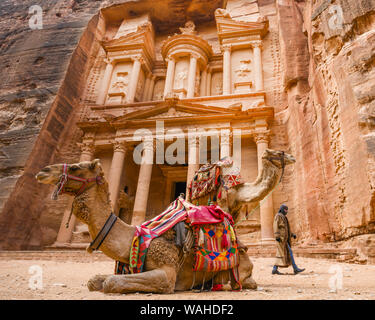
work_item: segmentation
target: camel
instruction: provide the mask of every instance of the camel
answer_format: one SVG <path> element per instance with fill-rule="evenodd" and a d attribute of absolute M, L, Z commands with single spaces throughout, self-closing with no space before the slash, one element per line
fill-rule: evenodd
<path fill-rule="evenodd" d="M 259 206 L 261 200 L 263 200 L 277 185 L 281 180 L 285 165 L 293 164 L 296 160 L 293 156 L 283 152 L 269 149 L 266 149 L 262 156 L 262 168 L 254 182 L 246 182 L 229 189 L 226 197 L 217 201 L 219 206 L 225 211 L 231 214 L 236 224 L 240 221 L 242 217 L 240 212 L 243 205 L 247 205 L 249 210 L 253 210 Z"/>
<path fill-rule="evenodd" d="M 176 291 L 185 291 L 191 289 L 193 285 L 200 286 L 209 281 L 215 284 L 225 283 L 225 290 L 238 289 L 238 285 L 229 271 L 212 272 L 207 275 L 205 272 L 193 272 L 192 267 L 194 258 L 192 253 L 189 253 L 181 266 L 179 258 L 180 250 L 174 242 L 174 237 L 171 238 L 170 230 L 159 237 L 152 240 L 149 247 L 145 261 L 144 272 L 134 274 L 116 275 L 96 275 L 88 281 L 87 286 L 90 291 L 101 291 L 105 293 L 132 293 L 136 292 L 159 293 L 172 293 Z M 82 179 L 89 179 L 83 187 L 83 182 L 70 179 L 65 180 L 64 192 L 75 195 L 72 206 L 72 212 L 79 220 L 88 225 L 90 236 L 94 239 L 105 223 L 111 211 L 108 188 L 99 159 L 72 164 L 57 164 L 48 166 L 42 169 L 36 176 L 37 182 L 59 186 L 63 172 Z M 263 168 L 255 182 L 237 186 L 228 193 L 228 210 L 238 214 L 240 206 L 245 203 L 257 202 L 263 199 L 272 189 L 276 185 L 281 173 L 282 163 L 287 164 L 295 162 L 293 156 L 272 150 L 266 150 L 263 156 Z M 129 263 L 131 245 L 135 230 L 135 226 L 127 224 L 118 218 L 99 249 L 106 255 L 114 260 Z M 240 248 L 239 261 L 239 278 L 243 289 L 256 289 L 257 285 L 252 276 L 253 265 L 244 248 Z"/>

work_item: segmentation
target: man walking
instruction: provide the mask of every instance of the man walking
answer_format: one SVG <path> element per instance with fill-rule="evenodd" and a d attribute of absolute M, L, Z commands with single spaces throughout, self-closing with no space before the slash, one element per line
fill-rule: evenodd
<path fill-rule="evenodd" d="M 283 274 L 278 271 L 278 267 L 287 267 L 292 265 L 294 270 L 294 274 L 298 274 L 306 269 L 299 269 L 295 263 L 290 243 L 291 236 L 296 240 L 296 235 L 290 232 L 289 222 L 286 216 L 288 212 L 288 207 L 283 204 L 280 208 L 274 219 L 273 230 L 274 228 L 274 233 L 277 243 L 277 248 L 276 259 L 275 264 L 271 273 L 280 275 Z"/>

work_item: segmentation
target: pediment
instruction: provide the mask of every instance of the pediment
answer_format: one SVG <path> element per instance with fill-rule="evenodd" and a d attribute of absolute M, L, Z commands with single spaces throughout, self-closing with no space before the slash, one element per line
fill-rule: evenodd
<path fill-rule="evenodd" d="M 168 102 L 163 102 L 159 104 L 143 110 L 129 113 L 116 119 L 115 122 L 128 121 L 162 120 L 174 120 L 190 119 L 217 116 L 235 116 L 238 110 L 234 110 L 226 108 L 208 106 L 204 105 L 197 104 L 183 103 L 174 103 Z"/>
<path fill-rule="evenodd" d="M 137 31 L 124 35 L 118 38 L 103 42 L 103 46 L 106 51 L 114 51 L 123 48 L 136 45 L 143 46 L 148 43 L 153 43 L 152 27 L 148 25 L 138 27 Z"/>
<path fill-rule="evenodd" d="M 227 17 L 217 17 L 216 20 L 217 28 L 219 37 L 222 38 L 232 37 L 241 35 L 258 34 L 263 36 L 267 33 L 268 29 L 268 21 L 256 22 L 251 22 L 237 21 Z"/>

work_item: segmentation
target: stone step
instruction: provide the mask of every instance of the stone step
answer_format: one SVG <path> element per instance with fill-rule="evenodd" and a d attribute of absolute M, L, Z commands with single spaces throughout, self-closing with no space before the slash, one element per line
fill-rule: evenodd
<path fill-rule="evenodd" d="M 322 247 L 320 248 L 311 248 L 293 247 L 293 254 L 298 257 L 312 258 L 329 259 L 333 259 L 339 261 L 349 261 L 355 257 L 357 253 L 357 249 L 353 248 L 326 248 Z M 251 257 L 275 257 L 276 250 L 276 246 L 264 246 L 252 244 L 246 244 L 248 248 L 247 254 Z"/>
<path fill-rule="evenodd" d="M 0 260 L 41 260 L 64 261 L 84 262 L 103 261 L 114 261 L 106 256 L 100 251 L 90 254 L 83 250 L 78 250 L 68 249 L 66 250 L 60 250 L 52 251 L 54 250 L 36 251 L 0 251 Z"/>

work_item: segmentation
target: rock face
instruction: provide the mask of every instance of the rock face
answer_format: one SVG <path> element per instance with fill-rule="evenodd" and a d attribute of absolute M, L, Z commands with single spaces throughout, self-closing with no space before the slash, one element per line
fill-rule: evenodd
<path fill-rule="evenodd" d="M 288 96 L 288 108 L 283 115 L 288 137 L 288 143 L 290 150 L 298 159 L 293 172 L 283 184 L 290 193 L 293 212 L 290 216 L 295 229 L 307 239 L 334 240 L 344 239 L 361 234 L 375 232 L 374 173 L 374 90 L 375 84 L 374 43 L 375 1 L 336 1 L 334 6 L 328 1 L 278 1 L 280 39 L 285 68 L 284 73 L 284 83 Z"/>
<path fill-rule="evenodd" d="M 275 120 L 271 126 L 272 136 L 270 146 L 275 149 L 282 149 L 294 155 L 297 161 L 294 167 L 287 169 L 281 186 L 274 193 L 274 208 L 285 202 L 290 206 L 289 218 L 295 232 L 305 241 L 336 241 L 375 232 L 375 0 L 337 0 L 332 4 L 326 0 L 261 0 L 255 1 L 227 0 L 227 10 L 234 15 L 251 16 L 253 9 L 270 20 L 270 32 L 265 40 L 272 48 L 271 54 L 264 56 L 266 102 L 275 108 Z M 35 2 L 4 0 L 0 3 L 1 29 L 0 65 L 3 71 L 0 76 L 0 249 L 26 249 L 39 248 L 54 242 L 62 217 L 62 207 L 67 204 L 63 198 L 54 203 L 49 200 L 50 189 L 37 184 L 33 176 L 45 165 L 60 161 L 69 162 L 78 160 L 80 153 L 77 143 L 82 135 L 76 125 L 82 115 L 81 102 L 88 97 L 86 90 L 90 90 L 90 75 L 99 46 L 105 35 L 116 32 L 123 16 L 113 20 L 113 30 L 105 30 L 105 20 L 108 15 L 114 18 L 126 1 L 93 1 L 61 0 L 43 3 L 43 30 L 30 30 L 28 23 L 30 18 L 29 9 Z M 178 31 L 177 25 L 183 25 L 187 20 L 202 21 L 218 7 L 223 7 L 223 1 L 192 0 L 188 1 L 157 0 L 152 18 L 158 31 L 168 28 Z M 141 14 L 152 0 L 131 1 L 134 14 Z M 173 17 L 163 15 L 165 6 L 173 7 Z M 272 72 L 275 82 L 266 82 Z"/>

